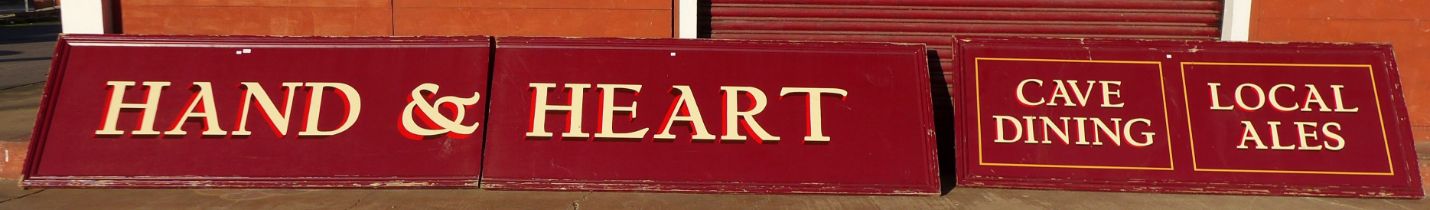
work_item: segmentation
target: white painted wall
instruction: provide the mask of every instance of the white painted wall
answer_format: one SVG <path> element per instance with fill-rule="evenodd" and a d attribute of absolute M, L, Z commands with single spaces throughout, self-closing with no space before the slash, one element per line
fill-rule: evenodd
<path fill-rule="evenodd" d="M 102 34 L 110 32 L 110 1 L 106 0 L 63 0 L 61 6 L 61 10 L 62 32 L 69 34 Z"/>
<path fill-rule="evenodd" d="M 1249 33 L 1252 2 L 1254 0 L 1226 0 L 1224 3 L 1221 40 L 1226 41 L 1247 41 L 1249 37 Z"/>
<path fill-rule="evenodd" d="M 692 39 L 697 38 L 698 25 L 697 21 L 698 17 L 698 5 L 697 0 L 678 0 L 678 8 L 676 12 L 679 25 L 677 37 L 678 38 Z"/>

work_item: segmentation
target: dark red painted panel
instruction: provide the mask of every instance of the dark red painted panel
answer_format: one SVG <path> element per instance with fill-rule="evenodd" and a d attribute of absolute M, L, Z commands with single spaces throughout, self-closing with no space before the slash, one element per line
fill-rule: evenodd
<path fill-rule="evenodd" d="M 493 93 L 483 188 L 502 189 L 531 189 L 775 193 L 937 194 L 939 190 L 926 52 L 924 46 L 898 44 L 706 40 L 518 38 L 499 38 L 494 62 Z M 761 110 L 751 117 L 726 120 L 726 115 Z M 603 130 L 609 133 L 634 132 L 629 138 L 601 134 Z M 579 108 L 568 107 L 579 98 Z M 761 129 L 769 134 L 758 138 Z"/>
<path fill-rule="evenodd" d="M 1391 48 L 1387 45 L 1361 44 L 1273 43 L 1077 39 L 994 38 L 978 37 L 954 39 L 956 100 L 959 116 L 958 182 L 963 186 L 1122 191 L 1418 198 L 1423 196 L 1404 100 Z"/>
<path fill-rule="evenodd" d="M 480 174 L 482 131 L 439 126 L 432 123 L 456 119 L 460 125 L 472 125 L 484 117 L 485 101 L 462 100 L 486 89 L 491 41 L 484 37 L 415 38 L 192 37 L 65 35 L 61 38 L 37 123 L 24 185 L 36 187 L 448 187 L 475 186 Z M 441 130 L 452 128 L 453 132 L 424 133 L 414 127 Z M 416 91 L 424 82 L 441 88 L 428 91 Z M 268 96 L 246 96 L 261 89 Z M 439 114 L 427 115 L 422 110 L 440 109 Z M 152 133 L 141 127 L 152 123 Z M 402 126 L 405 120 L 418 126 Z M 252 133 L 242 135 L 239 126 Z"/>

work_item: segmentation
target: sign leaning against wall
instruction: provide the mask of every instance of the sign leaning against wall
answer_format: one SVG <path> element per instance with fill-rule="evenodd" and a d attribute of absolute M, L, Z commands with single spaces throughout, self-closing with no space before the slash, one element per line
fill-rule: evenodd
<path fill-rule="evenodd" d="M 1393 56 L 1389 45 L 1300 43 L 1285 44 L 1176 41 L 1009 38 L 973 38 L 955 38 L 957 99 L 959 117 L 958 184 L 970 186 L 1091 190 L 1419 198 L 1423 196 L 1405 107 Z"/>

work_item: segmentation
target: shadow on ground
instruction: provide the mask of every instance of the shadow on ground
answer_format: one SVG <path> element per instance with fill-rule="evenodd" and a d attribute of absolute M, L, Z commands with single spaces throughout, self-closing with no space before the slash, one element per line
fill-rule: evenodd
<path fill-rule="evenodd" d="M 57 22 L 47 22 L 43 23 L 35 23 L 11 25 L 0 25 L 0 44 L 28 43 L 33 42 L 55 41 L 58 35 L 61 31 L 61 25 Z M 4 55 L 2 52 L 0 55 Z"/>

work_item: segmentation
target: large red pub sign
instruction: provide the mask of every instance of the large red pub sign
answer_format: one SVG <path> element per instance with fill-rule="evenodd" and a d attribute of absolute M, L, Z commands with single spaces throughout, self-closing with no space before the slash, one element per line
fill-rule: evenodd
<path fill-rule="evenodd" d="M 1082 189 L 1093 190 L 1397 197 L 1420 197 L 1422 193 L 1403 101 L 1390 48 L 1384 45 L 1311 44 L 1307 43 L 1281 44 L 1175 41 L 1050 39 L 956 38 L 959 121 L 959 184 L 969 186 Z"/>
<path fill-rule="evenodd" d="M 492 85 L 491 121 L 488 128 L 483 188 L 510 189 L 640 190 L 718 192 L 907 194 L 937 194 L 939 190 L 926 52 L 923 46 L 894 44 L 754 41 L 525 38 L 498 38 Z"/>
<path fill-rule="evenodd" d="M 57 187 L 475 187 L 480 174 L 482 138 L 481 121 L 485 115 L 485 97 L 491 41 L 486 37 L 410 38 L 187 37 L 83 35 L 63 35 L 42 103 L 24 178 L 25 186 Z"/>

